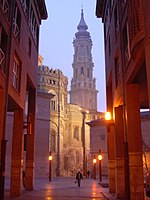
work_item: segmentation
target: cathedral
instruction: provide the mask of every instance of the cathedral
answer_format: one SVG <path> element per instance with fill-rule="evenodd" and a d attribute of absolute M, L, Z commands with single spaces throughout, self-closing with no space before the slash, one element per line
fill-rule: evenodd
<path fill-rule="evenodd" d="M 81 18 L 77 27 L 77 31 L 73 40 L 74 53 L 72 66 L 73 72 L 73 76 L 71 82 L 71 90 L 68 92 L 68 79 L 60 69 L 54 69 L 44 65 L 42 56 L 39 56 L 38 77 L 37 104 L 37 112 L 36 125 L 37 123 L 35 150 L 35 176 L 46 176 L 48 173 L 48 161 L 47 163 L 48 153 L 51 151 L 53 159 L 52 162 L 52 174 L 57 176 L 61 175 L 66 176 L 74 175 L 79 168 L 83 173 L 85 175 L 87 169 L 90 169 L 91 162 L 90 145 L 90 128 L 87 124 L 88 122 L 102 118 L 104 114 L 97 111 L 97 99 L 96 80 L 93 76 L 93 72 L 94 64 L 92 60 L 92 42 L 90 34 L 88 31 L 88 27 L 84 19 L 83 8 L 81 11 Z M 41 149 L 38 147 L 41 145 L 41 141 L 45 141 L 45 143 L 42 142 L 42 154 L 40 154 Z M 43 123 L 48 124 L 49 127 L 41 125 L 41 119 Z M 70 102 L 68 102 L 68 93 L 70 94 Z"/>

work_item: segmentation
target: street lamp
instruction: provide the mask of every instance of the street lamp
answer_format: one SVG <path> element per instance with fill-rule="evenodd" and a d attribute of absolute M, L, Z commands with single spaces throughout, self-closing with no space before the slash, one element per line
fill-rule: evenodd
<path fill-rule="evenodd" d="M 52 159 L 51 150 L 49 153 L 49 181 L 51 181 L 51 163 Z"/>
<path fill-rule="evenodd" d="M 93 165 L 93 169 L 94 175 L 94 179 L 96 179 L 96 159 L 94 154 Z"/>
<path fill-rule="evenodd" d="M 87 156 L 86 158 L 86 162 L 85 173 L 87 179 Z"/>
<path fill-rule="evenodd" d="M 110 112 L 106 112 L 105 115 L 105 120 L 111 120 L 112 118 L 111 113 Z"/>
<path fill-rule="evenodd" d="M 99 180 L 101 183 L 102 179 L 101 166 L 102 155 L 101 154 L 101 149 L 99 149 L 99 153 L 98 157 L 99 163 Z"/>
<path fill-rule="evenodd" d="M 114 119 L 113 121 L 112 116 L 110 112 L 106 112 L 105 114 L 105 118 L 106 122 L 107 132 L 111 132 L 110 131 L 111 126 L 114 126 Z"/>

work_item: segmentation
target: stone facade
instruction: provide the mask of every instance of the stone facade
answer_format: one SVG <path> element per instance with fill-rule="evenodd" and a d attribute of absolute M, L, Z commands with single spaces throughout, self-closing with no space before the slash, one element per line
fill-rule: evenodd
<path fill-rule="evenodd" d="M 107 134 L 105 121 L 104 116 L 100 119 L 94 120 L 86 123 L 90 126 L 90 164 L 89 168 L 92 173 L 93 171 L 93 161 L 94 155 L 97 161 L 96 164 L 96 175 L 97 179 L 99 175 L 99 165 L 98 160 L 99 150 L 101 151 L 102 159 L 101 163 L 101 167 L 102 173 L 101 171 L 102 177 L 108 177 L 108 159 L 107 142 Z"/>
<path fill-rule="evenodd" d="M 45 103 L 43 104 L 42 98 L 37 95 L 37 126 L 39 126 L 41 116 L 45 114 L 45 111 L 50 110 L 50 115 L 47 119 L 47 123 L 49 117 L 50 126 L 50 130 L 46 129 L 47 131 L 47 135 L 41 134 L 40 128 L 45 130 L 45 126 L 41 123 L 39 128 L 36 129 L 36 134 L 37 140 L 43 141 L 42 145 L 47 146 L 47 153 L 44 155 L 48 155 L 48 152 L 51 150 L 53 158 L 52 163 L 52 173 L 55 177 L 58 173 L 58 166 L 59 168 L 60 175 L 67 176 L 74 175 L 78 169 L 83 170 L 83 143 L 85 144 L 85 151 L 86 157 L 90 157 L 90 130 L 89 126 L 85 124 L 83 125 L 83 113 L 86 112 L 85 123 L 94 119 L 101 117 L 102 113 L 101 113 L 83 108 L 75 104 L 67 103 L 68 93 L 67 88 L 68 80 L 66 76 L 58 69 L 51 69 L 46 66 L 42 65 L 38 67 L 38 93 L 40 92 L 53 94 L 54 96 L 50 102 L 50 109 Z M 44 167 L 39 174 L 39 165 L 43 164 L 42 159 L 40 162 L 38 151 L 36 152 L 35 157 L 40 163 L 35 165 L 35 176 L 42 177 L 48 175 L 48 159 L 47 162 L 47 171 Z M 85 126 L 84 134 L 85 132 L 85 142 L 83 142 L 83 127 Z M 59 160 L 58 157 L 58 147 L 59 149 Z M 39 108 L 42 113 L 38 113 Z M 37 149 L 39 145 L 36 143 Z M 41 109 L 44 105 L 44 110 Z M 49 140 L 49 144 L 47 143 Z"/>
<path fill-rule="evenodd" d="M 54 96 L 50 103 L 50 123 L 49 142 L 49 151 L 51 151 L 53 156 L 52 173 L 54 175 L 75 175 L 76 171 L 80 169 L 85 175 L 85 162 L 88 157 L 88 162 L 90 162 L 90 129 L 86 122 L 102 117 L 100 116 L 103 114 L 97 111 L 97 99 L 96 80 L 93 76 L 93 69 L 94 65 L 92 61 L 92 53 L 91 55 L 92 42 L 90 34 L 87 30 L 88 28 L 84 20 L 83 10 L 81 10 L 81 18 L 78 26 L 77 27 L 78 31 L 75 35 L 76 39 L 75 38 L 73 42 L 74 48 L 73 65 L 73 77 L 71 82 L 70 99 L 70 103 L 68 103 L 68 80 L 61 70 L 49 68 L 49 67 L 42 64 L 43 57 L 39 56 L 38 79 L 38 91 L 53 94 Z M 49 173 L 44 170 L 40 173 L 38 173 L 37 168 L 35 168 L 35 176 L 45 176 Z M 40 134 L 37 128 L 37 136 Z M 42 100 L 40 105 L 37 106 L 42 107 Z"/>

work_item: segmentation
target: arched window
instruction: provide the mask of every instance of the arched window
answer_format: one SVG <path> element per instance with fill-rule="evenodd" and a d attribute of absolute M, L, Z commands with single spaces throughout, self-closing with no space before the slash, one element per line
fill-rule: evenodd
<path fill-rule="evenodd" d="M 57 107 L 58 98 L 56 92 L 53 90 L 51 90 L 47 93 L 50 93 L 54 95 L 56 95 L 51 99 L 50 104 L 50 110 L 55 111 L 57 111 L 58 108 Z"/>
<path fill-rule="evenodd" d="M 79 127 L 76 126 L 74 129 L 74 138 L 78 140 L 79 142 Z"/>
<path fill-rule="evenodd" d="M 85 68 L 81 67 L 81 76 L 83 74 L 84 76 L 84 69 Z"/>
<path fill-rule="evenodd" d="M 52 152 L 56 152 L 56 132 L 53 130 L 52 129 L 50 136 L 50 149 Z"/>

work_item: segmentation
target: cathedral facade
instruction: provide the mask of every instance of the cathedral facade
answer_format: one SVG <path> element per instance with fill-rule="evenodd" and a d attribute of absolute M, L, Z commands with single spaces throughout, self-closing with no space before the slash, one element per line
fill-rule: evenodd
<path fill-rule="evenodd" d="M 50 128 L 47 132 L 49 144 L 47 143 L 48 147 L 45 154 L 45 159 L 42 155 L 40 159 L 38 153 L 38 163 L 35 167 L 35 176 L 44 176 L 48 175 L 48 152 L 51 151 L 53 157 L 52 164 L 52 172 L 53 176 L 62 175 L 66 176 L 75 175 L 76 171 L 80 169 L 83 173 L 85 175 L 87 169 L 89 169 L 91 163 L 90 152 L 90 127 L 85 123 L 102 117 L 104 114 L 97 111 L 97 99 L 96 80 L 93 76 L 93 70 L 94 64 L 92 60 L 92 42 L 89 31 L 87 31 L 88 27 L 85 22 L 84 17 L 83 10 L 81 10 L 81 18 L 73 41 L 74 51 L 72 69 L 73 67 L 73 76 L 71 82 L 71 90 L 69 91 L 70 97 L 70 103 L 68 103 L 68 79 L 61 70 L 50 68 L 47 66 L 43 65 L 41 56 L 39 56 L 38 77 L 38 90 L 37 94 L 42 92 L 44 94 L 48 93 L 55 96 L 50 100 L 46 99 L 50 102 L 49 122 L 46 118 Z M 45 132 L 43 126 L 41 131 L 39 127 L 36 131 L 37 133 L 37 145 L 42 139 L 38 136 L 42 131 Z M 43 105 L 42 98 L 39 102 L 38 94 L 37 96 L 37 103 L 38 101 L 37 110 L 44 106 L 48 104 Z M 42 119 L 43 112 L 38 112 L 37 118 Z M 47 168 L 44 167 L 47 161 Z"/>

